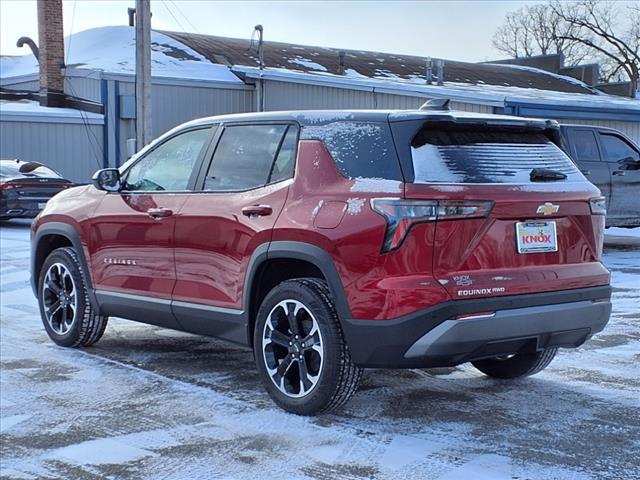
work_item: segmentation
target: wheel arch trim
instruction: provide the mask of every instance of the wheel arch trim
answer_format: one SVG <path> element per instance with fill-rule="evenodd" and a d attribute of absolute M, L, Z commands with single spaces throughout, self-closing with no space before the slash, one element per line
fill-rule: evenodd
<path fill-rule="evenodd" d="M 87 291 L 93 304 L 96 305 L 91 274 L 91 271 L 88 266 L 80 234 L 73 226 L 66 223 L 58 222 L 49 222 L 39 226 L 34 235 L 31 242 L 31 256 L 30 260 L 31 284 L 34 295 L 38 296 L 37 285 L 40 272 L 36 271 L 37 267 L 37 258 L 38 250 L 44 237 L 51 235 L 61 236 L 69 240 L 77 255 L 81 264 L 87 284 Z"/>
<path fill-rule="evenodd" d="M 291 241 L 274 241 L 260 245 L 256 249 L 250 259 L 247 269 L 244 286 L 243 303 L 244 312 L 250 312 L 252 298 L 255 293 L 252 289 L 256 275 L 261 265 L 270 260 L 287 259 L 292 259 L 305 261 L 317 267 L 325 278 L 335 302 L 337 312 L 341 321 L 351 318 L 351 313 L 343 284 L 330 254 L 325 250 L 315 245 L 303 242 Z M 246 328 L 250 328 L 250 319 Z"/>

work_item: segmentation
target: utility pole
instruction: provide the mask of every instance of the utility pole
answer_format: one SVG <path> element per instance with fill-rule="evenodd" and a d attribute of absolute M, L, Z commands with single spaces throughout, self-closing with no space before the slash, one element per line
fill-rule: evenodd
<path fill-rule="evenodd" d="M 136 143 L 138 151 L 150 142 L 152 138 L 151 111 L 151 50 L 150 46 L 151 26 L 151 21 L 150 0 L 136 0 L 135 19 L 136 45 Z"/>

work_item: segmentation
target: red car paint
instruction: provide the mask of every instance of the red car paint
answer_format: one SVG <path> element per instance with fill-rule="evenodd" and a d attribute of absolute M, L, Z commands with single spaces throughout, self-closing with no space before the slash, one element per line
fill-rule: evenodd
<path fill-rule="evenodd" d="M 337 271 L 353 319 L 389 321 L 450 300 L 514 295 L 608 285 L 611 276 L 601 262 L 604 216 L 591 214 L 589 200 L 600 195 L 598 189 L 586 181 L 577 188 L 565 191 L 553 183 L 519 185 L 509 184 L 422 184 L 390 180 L 347 178 L 341 173 L 326 146 L 319 140 L 300 140 L 294 178 L 245 192 L 136 193 L 104 192 L 90 186 L 73 189 L 56 196 L 32 225 L 34 232 L 49 221 L 69 224 L 79 233 L 94 289 L 239 310 L 246 304 L 246 279 L 251 259 L 257 248 L 270 242 L 304 242 L 328 252 Z M 381 252 L 387 226 L 385 218 L 371 208 L 371 200 L 379 198 L 480 201 L 493 202 L 487 218 L 436 221 L 414 224 L 399 247 L 386 253 Z M 516 249 L 515 223 L 534 219 L 556 221 L 558 248 L 554 253 L 519 254 Z M 551 215 L 536 214 L 538 207 L 548 201 L 560 207 Z M 150 218 L 149 209 L 167 212 L 166 218 Z M 246 208 L 259 208 L 270 207 L 259 215 L 247 214 Z M 189 322 L 179 320 L 176 329 Z"/>

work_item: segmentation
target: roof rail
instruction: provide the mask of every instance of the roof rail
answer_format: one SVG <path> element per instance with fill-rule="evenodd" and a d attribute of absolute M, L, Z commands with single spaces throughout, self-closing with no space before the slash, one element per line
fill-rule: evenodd
<path fill-rule="evenodd" d="M 426 102 L 418 109 L 422 111 L 427 110 L 450 110 L 449 103 L 450 105 L 450 98 L 441 98 L 439 99 L 431 99 Z"/>

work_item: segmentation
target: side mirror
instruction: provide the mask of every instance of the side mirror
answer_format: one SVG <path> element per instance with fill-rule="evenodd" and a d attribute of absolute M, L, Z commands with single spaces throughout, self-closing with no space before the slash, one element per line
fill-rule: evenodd
<path fill-rule="evenodd" d="M 636 160 L 632 157 L 627 157 L 618 161 L 620 171 L 621 170 L 640 170 L 640 160 Z"/>
<path fill-rule="evenodd" d="M 98 170 L 92 178 L 93 184 L 97 189 L 109 192 L 116 192 L 120 191 L 122 187 L 119 170 L 115 168 L 108 168 L 106 169 Z"/>

